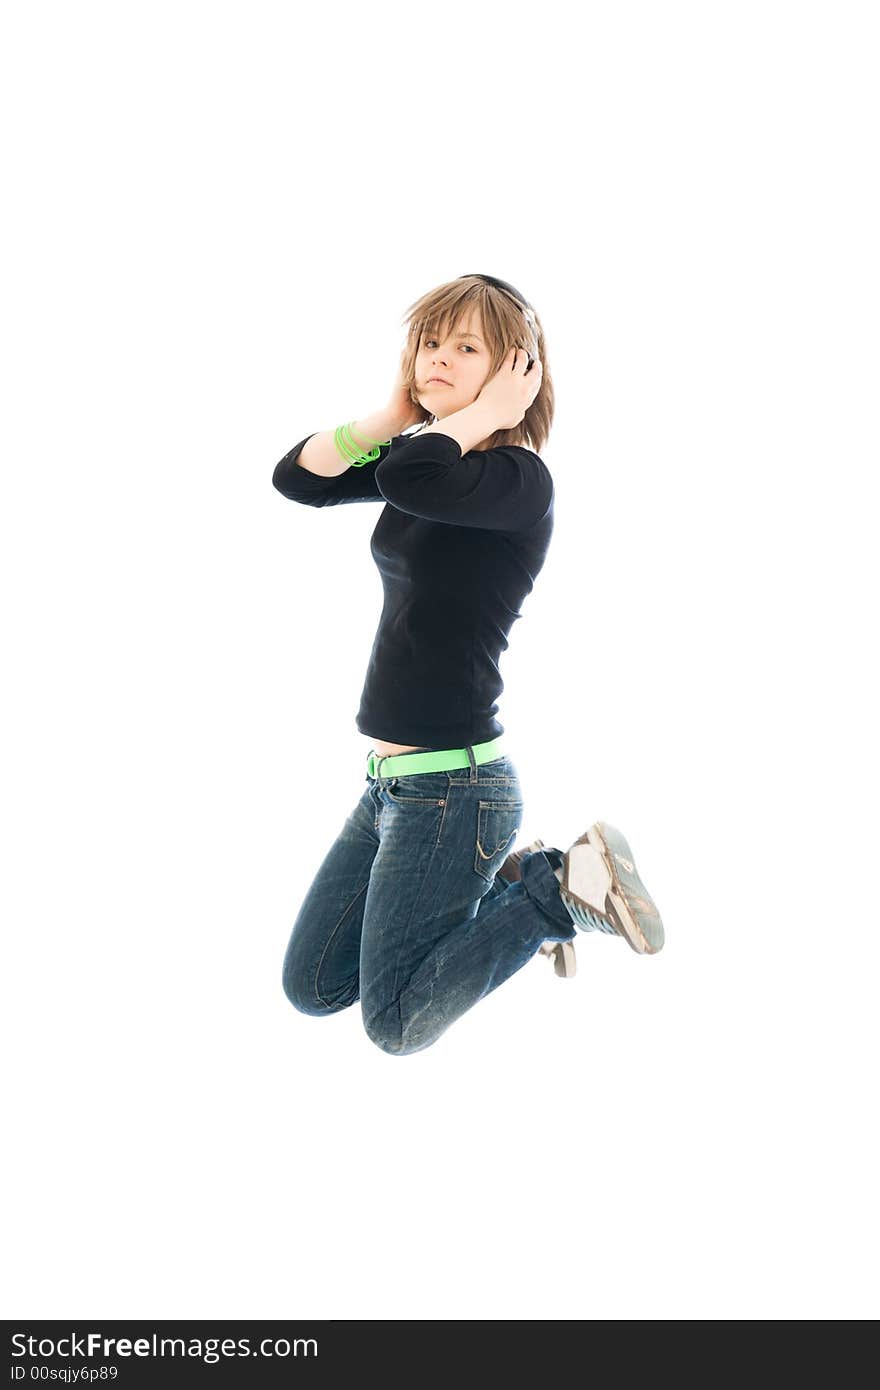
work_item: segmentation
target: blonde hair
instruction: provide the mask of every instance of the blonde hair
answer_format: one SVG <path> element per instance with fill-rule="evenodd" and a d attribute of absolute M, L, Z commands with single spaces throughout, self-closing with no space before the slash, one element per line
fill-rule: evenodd
<path fill-rule="evenodd" d="M 422 406 L 414 390 L 416 355 L 423 335 L 429 328 L 434 333 L 453 331 L 463 322 L 472 306 L 478 308 L 491 358 L 491 365 L 487 380 L 497 373 L 510 349 L 522 347 L 542 363 L 542 381 L 538 393 L 519 424 L 513 428 L 496 430 L 485 442 L 486 449 L 507 445 L 523 445 L 539 453 L 548 438 L 554 415 L 555 398 L 542 327 L 534 310 L 519 303 L 503 290 L 475 275 L 468 275 L 446 283 L 429 292 L 410 305 L 402 322 L 409 325 L 403 360 L 404 378 L 414 405 L 422 410 L 425 425 L 437 419 Z"/>

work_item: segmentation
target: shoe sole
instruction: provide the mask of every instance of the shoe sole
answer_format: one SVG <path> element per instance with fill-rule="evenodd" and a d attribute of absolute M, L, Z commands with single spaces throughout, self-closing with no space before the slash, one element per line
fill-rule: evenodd
<path fill-rule="evenodd" d="M 606 899 L 606 913 L 631 947 L 639 954 L 655 954 L 661 950 L 665 941 L 665 931 L 657 908 L 638 875 L 630 846 L 619 830 L 603 822 L 597 822 L 577 843 L 586 842 L 601 854 L 611 876 L 612 884 Z"/>
<path fill-rule="evenodd" d="M 572 978 L 576 973 L 576 957 L 573 941 L 556 942 L 545 942 L 540 948 L 540 952 L 554 959 L 554 967 L 556 975 L 565 978 Z"/>

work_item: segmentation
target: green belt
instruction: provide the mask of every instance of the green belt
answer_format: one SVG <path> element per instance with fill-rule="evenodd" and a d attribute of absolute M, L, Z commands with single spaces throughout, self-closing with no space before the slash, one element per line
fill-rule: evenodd
<path fill-rule="evenodd" d="M 371 749 L 367 759 L 367 772 L 370 777 L 377 777 L 381 766 L 381 777 L 402 776 L 428 772 L 453 770 L 470 767 L 466 748 L 460 748 L 390 755 L 378 755 Z M 503 755 L 504 736 L 500 735 L 494 739 L 471 746 L 476 764 L 489 762 Z"/>

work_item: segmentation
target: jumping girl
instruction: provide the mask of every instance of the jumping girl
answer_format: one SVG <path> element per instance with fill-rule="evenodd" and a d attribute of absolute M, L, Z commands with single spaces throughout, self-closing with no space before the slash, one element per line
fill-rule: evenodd
<path fill-rule="evenodd" d="M 442 285 L 409 306 L 407 336 L 391 398 L 381 411 L 300 441 L 275 467 L 272 483 L 285 498 L 316 507 L 369 502 L 383 504 L 370 542 L 385 594 L 356 720 L 358 730 L 371 740 L 362 795 L 318 870 L 295 920 L 283 964 L 283 989 L 301 1012 L 321 1017 L 359 1003 L 367 1036 L 387 1053 L 404 1054 L 427 1048 L 457 1018 L 542 951 L 553 957 L 558 975 L 572 975 L 577 930 L 620 936 L 639 954 L 662 949 L 664 928 L 622 833 L 598 821 L 563 853 L 537 840 L 525 850 L 510 852 L 524 813 L 521 783 L 496 716 L 503 683 L 497 665 L 509 631 L 544 564 L 553 528 L 553 480 L 539 453 L 553 423 L 554 397 L 540 321 L 513 285 L 475 273 Z"/>

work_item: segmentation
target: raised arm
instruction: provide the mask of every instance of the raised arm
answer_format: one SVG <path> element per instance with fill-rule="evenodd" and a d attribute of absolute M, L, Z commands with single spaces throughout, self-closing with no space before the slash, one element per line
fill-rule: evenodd
<path fill-rule="evenodd" d="M 371 450 L 370 439 L 382 440 L 377 457 L 357 467 L 342 457 L 335 444 L 335 430 L 314 433 L 299 441 L 276 465 L 272 477 L 273 486 L 288 499 L 311 506 L 321 508 L 342 503 L 383 501 L 375 480 L 375 468 L 390 452 L 391 444 L 384 441 L 400 441 L 399 422 L 387 409 L 355 421 L 351 428 L 356 442 L 366 454 Z"/>
<path fill-rule="evenodd" d="M 335 429 L 316 433 L 309 437 L 298 456 L 297 462 L 311 473 L 324 477 L 335 477 L 345 472 L 351 465 L 349 461 L 341 457 L 335 442 Z M 349 426 L 357 444 L 365 452 L 369 452 L 373 446 L 372 441 L 386 442 L 396 435 L 402 433 L 406 423 L 387 406 L 355 422 Z"/>
<path fill-rule="evenodd" d="M 438 429 L 400 438 L 377 462 L 374 480 L 381 495 L 399 510 L 424 519 L 490 530 L 518 531 L 527 529 L 545 517 L 553 501 L 553 480 L 541 457 L 524 446 L 505 446 L 463 453 L 459 439 Z M 456 413 L 466 416 L 472 405 Z"/>
<path fill-rule="evenodd" d="M 508 531 L 525 530 L 542 520 L 553 503 L 553 482 L 545 464 L 535 452 L 519 444 L 481 450 L 476 446 L 499 430 L 513 429 L 520 423 L 541 386 L 542 366 L 538 358 L 530 359 L 526 351 L 515 347 L 507 354 L 497 372 L 485 382 L 474 401 L 400 443 L 377 462 L 375 480 L 380 492 L 394 507 L 425 519 L 478 528 Z"/>
<path fill-rule="evenodd" d="M 406 429 L 429 418 L 428 414 L 412 397 L 403 375 L 404 352 L 402 354 L 389 400 L 381 409 L 352 423 L 349 427 L 356 443 L 365 454 L 371 452 L 375 442 L 380 442 L 379 457 L 356 466 L 342 456 L 336 444 L 336 429 L 313 433 L 293 447 L 275 467 L 272 481 L 276 489 L 289 499 L 319 507 L 344 502 L 383 500 L 375 481 L 375 467 L 388 455 L 391 445 L 385 441 L 399 440 Z"/>

